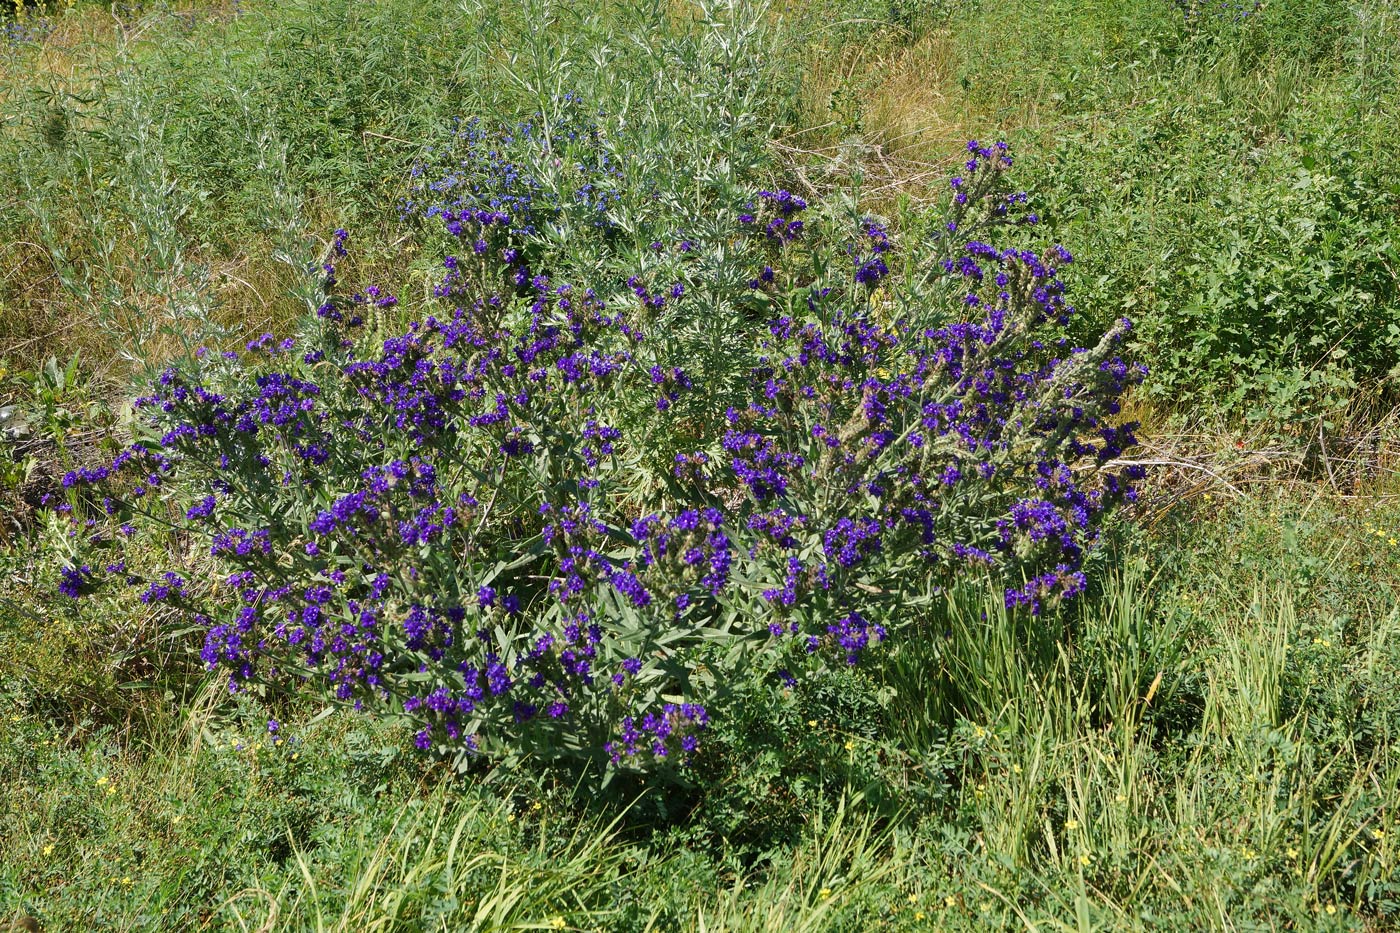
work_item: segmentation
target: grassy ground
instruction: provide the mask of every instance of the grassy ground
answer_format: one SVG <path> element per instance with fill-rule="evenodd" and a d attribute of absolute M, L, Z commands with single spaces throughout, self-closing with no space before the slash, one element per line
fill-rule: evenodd
<path fill-rule="evenodd" d="M 1074 616 L 1034 632 L 967 592 L 921 641 L 898 646 L 870 676 L 883 702 L 843 706 L 843 691 L 804 690 L 729 727 L 731 743 L 768 750 L 742 762 L 718 752 L 699 766 L 720 779 L 692 790 L 590 797 L 559 774 L 490 773 L 465 782 L 423 767 L 400 734 L 349 714 L 286 709 L 277 739 L 265 732 L 268 711 L 250 697 L 230 708 L 206 692 L 139 722 L 103 721 L 121 697 L 86 712 L 54 708 L 102 685 L 72 683 L 75 670 L 95 674 L 103 635 L 125 645 L 130 629 L 82 618 L 77 636 L 57 617 L 4 631 L 6 657 L 24 657 L 2 748 L 8 853 L 0 883 L 15 907 L 60 928 L 234 925 L 319 928 L 509 928 L 561 918 L 577 929 L 722 929 L 1248 928 L 1383 929 L 1396 904 L 1400 706 L 1389 687 L 1400 670 L 1392 511 L 1350 508 L 1284 494 L 1245 503 L 1185 503 L 1154 532 L 1121 545 L 1121 564 Z M 31 647 L 34 637 L 69 650 L 49 657 Z M 1202 567 L 1201 550 L 1232 556 Z M 114 696 L 143 684 L 109 683 Z"/>
<path fill-rule="evenodd" d="M 1390 930 L 1400 915 L 1400 524 L 1390 407 L 1400 334 L 1400 185 L 1392 127 L 1400 94 L 1400 19 L 1386 3 L 1276 0 L 1240 22 L 1162 0 L 739 5 L 600 3 L 591 5 L 301 2 L 103 8 L 78 4 L 35 41 L 0 40 L 0 399 L 29 427 L 0 446 L 0 920 L 59 929 L 1095 930 Z M 1096 559 L 1091 593 L 1074 608 L 1031 624 L 969 586 L 869 666 L 776 696 L 762 692 L 704 748 L 692 785 L 593 791 L 569 773 L 541 766 L 454 775 L 417 757 L 406 732 L 293 696 L 228 695 L 199 665 L 183 622 L 129 599 L 72 605 L 55 598 L 54 532 L 30 506 L 62 473 L 120 438 L 134 379 L 194 344 L 289 326 L 300 268 L 322 248 L 309 234 L 343 225 L 375 233 L 354 275 L 414 265 L 422 243 L 396 220 L 411 161 L 459 115 L 523 118 L 570 90 L 615 114 L 670 175 L 755 187 L 771 179 L 816 192 L 853 188 L 912 237 L 966 137 L 1016 141 L 1048 238 L 1081 256 L 1070 284 L 1091 327 L 1130 313 L 1154 375 L 1137 399 L 1159 467 L 1148 500 Z"/>

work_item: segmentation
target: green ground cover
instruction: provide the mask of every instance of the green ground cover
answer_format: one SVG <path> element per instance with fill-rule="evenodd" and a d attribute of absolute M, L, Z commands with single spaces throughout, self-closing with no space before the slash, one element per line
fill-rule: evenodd
<path fill-rule="evenodd" d="M 1386 930 L 1400 917 L 1400 520 L 1393 411 L 1400 339 L 1400 14 L 1379 0 L 1274 0 L 1246 10 L 1159 0 L 739 4 L 332 2 L 73 5 L 0 19 L 0 592 L 0 918 L 19 929 L 1138 930 Z M 810 669 L 790 689 L 740 682 L 688 770 L 664 782 L 625 772 L 606 784 L 566 761 L 482 762 L 461 773 L 416 751 L 412 728 L 331 706 L 307 692 L 271 687 L 234 694 L 199 661 L 204 632 L 176 610 L 122 593 L 76 602 L 58 595 L 66 528 L 38 504 L 65 472 L 107 460 L 128 441 L 145 379 L 200 344 L 232 348 L 261 333 L 299 334 L 313 268 L 341 226 L 357 246 L 336 271 L 346 282 L 396 281 L 405 306 L 428 292 L 445 241 L 433 223 L 402 216 L 416 193 L 413 168 L 461 145 L 461 119 L 563 126 L 580 98 L 603 134 L 572 139 L 569 160 L 627 154 L 625 177 L 540 159 L 539 204 L 587 176 L 614 196 L 616 224 L 603 231 L 566 203 L 531 254 L 561 278 L 620 283 L 676 230 L 705 243 L 710 373 L 747 366 L 743 303 L 716 298 L 754 273 L 714 216 L 764 187 L 781 187 L 884 220 L 897 244 L 929 241 L 967 138 L 1010 140 L 1040 245 L 1063 242 L 1079 260 L 1064 273 L 1085 342 L 1126 314 L 1137 323 L 1128 347 L 1152 372 L 1127 401 L 1152 468 L 1138 504 L 1111 517 L 1081 598 L 1036 616 L 1006 609 L 999 588 L 969 576 L 858 665 Z M 143 543 L 135 561 L 195 553 L 191 540 L 176 536 Z"/>

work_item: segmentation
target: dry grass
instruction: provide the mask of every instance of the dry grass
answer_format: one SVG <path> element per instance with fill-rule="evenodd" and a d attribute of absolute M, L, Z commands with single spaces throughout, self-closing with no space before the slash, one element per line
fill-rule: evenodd
<path fill-rule="evenodd" d="M 0 257 L 19 259 L 7 269 L 6 288 L 13 298 L 0 304 L 0 356 L 25 369 L 53 355 L 65 358 L 79 352 L 88 362 L 92 375 L 111 389 L 122 390 L 132 374 L 129 365 L 113 354 L 110 333 L 94 325 L 96 309 L 80 295 L 67 291 L 59 281 L 47 254 L 29 240 L 19 240 L 0 250 Z M 207 292 L 212 301 L 214 321 L 235 333 L 283 330 L 300 311 L 288 294 L 293 278 L 292 271 L 272 258 L 271 242 L 259 237 L 235 255 L 190 255 L 191 262 L 208 270 Z M 108 301 L 109 324 L 119 329 L 126 324 L 133 332 L 140 318 L 168 317 L 163 307 L 171 299 L 142 290 L 131 273 L 140 259 L 129 240 L 112 258 L 112 267 L 120 272 L 102 284 L 119 297 Z M 153 366 L 179 355 L 180 341 L 173 334 L 136 349 Z M 93 257 L 82 257 L 76 240 L 71 244 L 78 261 L 92 261 Z M 177 287 L 198 287 L 192 283 L 181 281 Z"/>
<path fill-rule="evenodd" d="M 857 173 L 863 178 L 862 200 L 877 212 L 889 209 L 902 197 L 916 204 L 928 203 L 941 193 L 947 175 L 967 139 L 987 134 L 989 126 L 1005 131 L 1035 117 L 1031 114 L 994 112 L 967 94 L 960 84 L 961 52 L 950 30 L 941 27 L 916 36 L 887 26 L 873 42 L 843 42 L 836 34 L 837 23 L 820 33 L 828 42 L 817 47 L 807 64 L 802 87 L 800 129 L 773 144 L 790 171 L 806 184 L 810 194 L 820 195 L 847 183 Z"/>
<path fill-rule="evenodd" d="M 59 153 L 74 137 L 104 129 L 87 103 L 98 97 L 98 86 L 122 59 L 161 39 L 150 31 L 151 17 L 140 25 L 109 7 L 81 6 L 49 18 L 53 26 L 33 52 L 0 58 L 0 125 L 16 139 L 31 138 L 30 154 Z M 93 299 L 66 288 L 36 220 L 14 222 L 0 246 L 0 358 L 27 369 L 50 356 L 85 355 L 100 382 L 122 388 L 131 373 L 113 356 L 110 336 L 94 325 Z M 160 314 L 159 299 L 143 292 L 133 282 L 141 262 L 139 238 L 119 233 L 114 251 L 99 258 L 92 243 L 94 230 L 122 231 L 124 219 L 100 214 L 78 200 L 92 180 L 70 176 L 58 180 L 67 190 L 53 192 L 63 208 L 54 225 L 64 233 L 62 246 L 71 265 L 94 270 L 116 298 L 116 316 L 137 319 Z M 271 244 L 255 241 L 243 245 L 236 255 L 189 255 L 191 261 L 208 269 L 220 323 L 269 321 L 277 317 L 277 297 L 285 293 L 286 273 L 269 262 Z M 205 20 L 231 17 L 234 5 L 226 0 L 176 6 L 174 13 L 197 14 Z M 9 203 L 0 200 L 0 210 L 22 218 L 30 208 L 24 190 L 16 185 Z M 169 357 L 174 348 L 159 345 L 139 348 L 157 361 Z"/>
<path fill-rule="evenodd" d="M 865 106 L 867 133 L 873 142 L 892 155 L 903 155 L 924 158 L 930 153 L 956 151 L 977 125 L 984 125 L 985 115 L 969 112 L 967 104 L 955 90 L 958 67 L 957 52 L 948 30 L 937 30 L 874 64 L 873 73 L 885 75 L 884 80 L 874 87 Z"/>

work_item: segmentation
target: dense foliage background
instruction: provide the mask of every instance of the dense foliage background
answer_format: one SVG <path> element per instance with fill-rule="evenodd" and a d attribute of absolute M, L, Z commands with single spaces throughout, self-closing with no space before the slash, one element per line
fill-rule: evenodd
<path fill-rule="evenodd" d="M 1150 0 L 719 3 L 233 2 L 5 5 L 0 16 L 0 860 L 0 921 L 22 928 L 653 929 L 1387 929 L 1400 911 L 1400 637 L 1394 408 L 1400 359 L 1400 14 L 1382 0 L 1281 0 L 1237 5 Z M 591 694 L 578 655 L 531 675 L 587 701 L 588 721 L 502 705 L 486 755 L 467 752 L 433 691 L 396 690 L 392 711 L 431 708 L 436 730 L 341 708 L 328 693 L 280 675 L 228 691 L 246 659 L 216 610 L 218 582 L 275 554 L 307 627 L 336 573 L 387 560 L 406 616 L 418 598 L 426 628 L 401 646 L 404 683 L 437 675 L 457 607 L 490 621 L 500 651 L 540 630 L 592 651 L 589 630 L 539 600 L 571 554 L 555 540 L 585 548 L 590 611 L 658 604 L 710 621 L 668 666 L 621 648 Z M 1009 472 L 963 483 L 977 468 L 908 443 L 917 410 L 897 401 L 921 352 L 966 354 L 967 286 L 1043 259 L 1062 284 L 1023 304 L 1074 348 L 1113 333 L 1104 392 L 1075 416 L 1143 427 L 1063 457 L 1111 479 L 1127 457 L 1147 475 L 1131 502 L 1081 537 Z M 406 378 L 496 347 L 546 358 L 560 391 L 493 408 L 494 390 L 441 413 Z M 1016 161 L 995 196 L 1017 222 L 976 232 L 947 230 L 972 140 L 1007 139 Z M 837 483 L 806 483 L 793 458 L 820 461 L 825 427 L 864 415 Z M 915 534 L 923 474 L 948 481 L 935 538 L 959 543 L 953 562 Z M 198 430 L 261 411 L 282 433 L 258 451 Z M 348 425 L 358 405 L 393 413 L 358 444 L 295 413 L 326 410 Z M 613 673 L 633 692 L 641 757 L 598 752 L 622 728 Z M 354 495 L 378 476 L 397 524 L 381 542 Z M 1059 356 L 1051 339 L 986 344 L 1030 372 Z M 433 543 L 460 533 L 495 549 L 467 574 Z M 171 465 L 96 477 L 171 432 Z M 703 687 L 708 707 L 662 711 L 683 672 Z M 619 646 L 667 629 L 645 612 L 629 619 Z M 598 507 L 597 541 L 578 515 L 540 513 L 540 491 L 552 508 Z M 475 333 L 450 316 L 457 305 L 500 326 Z M 449 582 L 471 584 L 453 605 L 422 602 Z M 225 474 L 201 444 L 252 460 Z M 435 449 L 431 474 L 417 451 L 458 416 Z M 978 552 L 1002 554 L 1000 579 L 982 574 Z"/>

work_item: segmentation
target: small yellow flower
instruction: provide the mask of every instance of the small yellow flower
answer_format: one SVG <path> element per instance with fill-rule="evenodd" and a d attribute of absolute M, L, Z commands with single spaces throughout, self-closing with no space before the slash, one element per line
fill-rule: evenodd
<path fill-rule="evenodd" d="M 1088 853 L 1082 853 L 1078 860 L 1081 867 L 1087 867 L 1092 860 L 1092 856 Z"/>
<path fill-rule="evenodd" d="M 1329 915 L 1334 915 L 1337 911 L 1337 907 L 1333 904 L 1329 904 L 1325 909 Z"/>
<path fill-rule="evenodd" d="M 48 844 L 43 848 L 42 853 L 46 857 L 52 854 L 54 848 L 54 844 Z"/>
<path fill-rule="evenodd" d="M 1125 794 L 1119 793 L 1115 799 L 1117 803 L 1121 804 L 1126 803 L 1128 798 Z"/>
<path fill-rule="evenodd" d="M 808 728 L 816 728 L 818 724 L 818 721 L 814 719 L 807 721 Z"/>
<path fill-rule="evenodd" d="M 1298 857 L 1299 852 L 1296 848 L 1290 847 L 1286 851 L 1287 856 L 1291 859 Z"/>
<path fill-rule="evenodd" d="M 1384 839 L 1386 834 L 1384 831 L 1377 829 L 1373 829 L 1372 834 L 1373 838 L 1379 841 Z"/>
<path fill-rule="evenodd" d="M 916 903 L 917 899 L 916 895 L 912 893 L 908 895 L 908 903 L 912 904 Z"/>
<path fill-rule="evenodd" d="M 853 740 L 848 739 L 844 746 L 847 751 L 851 751 L 855 748 L 855 744 Z"/>
<path fill-rule="evenodd" d="M 1013 764 L 1011 768 L 1013 774 L 1018 775 L 1022 773 L 1022 767 L 1018 764 Z"/>
<path fill-rule="evenodd" d="M 1074 819 L 1068 819 L 1064 825 L 1065 829 L 1072 831 L 1077 829 L 1080 827 L 1080 823 Z"/>
<path fill-rule="evenodd" d="M 917 921 L 921 921 L 926 917 L 922 911 L 916 911 L 913 918 Z"/>
<path fill-rule="evenodd" d="M 561 916 L 557 916 L 552 918 L 549 922 L 550 928 L 558 930 L 566 928 L 566 920 Z"/>
<path fill-rule="evenodd" d="M 104 787 L 110 783 L 110 779 L 106 776 L 103 776 L 96 779 L 95 784 L 98 787 Z"/>
<path fill-rule="evenodd" d="M 831 889 L 828 887 L 822 887 L 819 892 L 819 898 L 826 899 L 830 897 L 832 893 Z"/>
<path fill-rule="evenodd" d="M 174 824 L 178 824 L 183 821 L 183 814 L 178 814 L 173 817 L 172 821 Z"/>

